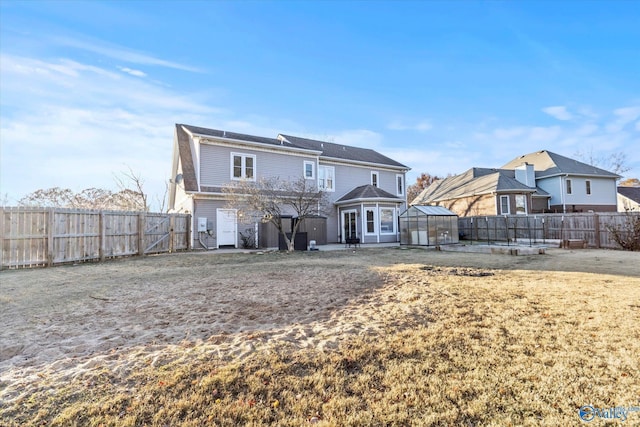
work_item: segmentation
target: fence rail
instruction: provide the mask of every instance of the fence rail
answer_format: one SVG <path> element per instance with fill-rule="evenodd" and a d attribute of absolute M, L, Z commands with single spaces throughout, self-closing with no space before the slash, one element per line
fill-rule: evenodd
<path fill-rule="evenodd" d="M 190 216 L 183 214 L 171 214 L 115 211 L 82 210 L 51 208 L 24 208 L 2 207 L 0 211 L 0 269 L 40 267 L 73 262 L 78 262 L 128 256 L 188 250 L 190 242 Z"/>
<path fill-rule="evenodd" d="M 459 217 L 459 231 L 464 239 L 492 242 L 508 242 L 516 240 L 534 243 L 543 243 L 549 240 L 584 240 L 589 247 L 619 249 L 620 247 L 615 241 L 610 230 L 618 228 L 624 231 L 629 229 L 629 222 L 640 217 L 640 213 L 633 213 L 580 213 L 558 214 L 518 215 L 495 216 Z"/>

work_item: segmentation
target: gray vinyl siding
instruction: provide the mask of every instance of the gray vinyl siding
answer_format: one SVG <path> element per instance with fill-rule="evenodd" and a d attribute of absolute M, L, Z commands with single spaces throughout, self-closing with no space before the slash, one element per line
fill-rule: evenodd
<path fill-rule="evenodd" d="M 254 150 L 241 147 L 232 147 L 209 145 L 201 145 L 200 178 L 200 186 L 221 186 L 231 181 L 231 153 L 251 155 L 255 156 L 255 173 L 256 179 L 279 177 L 283 179 L 298 179 L 303 176 L 304 161 L 313 161 L 316 165 L 316 176 L 317 174 L 317 158 L 300 156 L 282 153 Z"/>
<path fill-rule="evenodd" d="M 336 191 L 330 197 L 332 202 L 337 200 L 352 190 L 356 187 L 364 185 L 371 184 L 371 175 L 372 171 L 378 172 L 378 188 L 387 191 L 393 195 L 397 195 L 396 178 L 398 174 L 406 175 L 398 171 L 391 171 L 379 168 L 368 166 L 343 165 L 326 163 L 326 166 L 335 166 L 335 179 Z M 320 164 L 323 165 L 322 161 Z"/>
<path fill-rule="evenodd" d="M 564 205 L 568 206 L 575 205 L 616 205 L 616 179 L 591 177 L 575 176 L 569 175 L 568 177 L 562 176 L 539 179 L 537 181 L 537 186 L 551 195 L 550 205 Z M 572 194 L 566 194 L 566 179 L 570 179 L 572 183 Z M 591 195 L 586 195 L 586 180 L 591 181 Z M 564 195 L 564 202 L 561 196 Z"/>
<path fill-rule="evenodd" d="M 201 236 L 203 241 L 207 246 L 215 248 L 217 243 L 215 236 L 217 212 L 218 208 L 226 209 L 226 202 L 221 200 L 201 200 L 196 199 L 194 202 L 193 225 L 193 234 L 194 240 L 193 249 L 203 249 L 198 239 L 200 237 L 197 230 L 198 218 L 204 217 L 213 222 L 213 228 L 214 232 L 212 236 L 204 234 Z M 241 229 L 239 224 L 238 230 Z"/>

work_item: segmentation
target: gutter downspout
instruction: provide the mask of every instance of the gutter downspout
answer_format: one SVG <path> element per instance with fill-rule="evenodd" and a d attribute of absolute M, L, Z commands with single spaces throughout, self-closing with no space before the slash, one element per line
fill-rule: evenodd
<path fill-rule="evenodd" d="M 379 204 L 380 203 L 376 202 L 376 213 L 374 216 L 374 221 L 377 215 L 378 221 L 378 229 L 376 235 L 376 239 L 377 243 L 380 243 L 380 235 L 381 231 L 380 226 L 380 211 Z"/>
<path fill-rule="evenodd" d="M 566 181 L 567 177 L 568 179 L 568 174 L 565 174 L 565 178 L 564 182 L 561 178 L 561 200 L 563 208 L 563 213 L 566 213 L 566 199 L 565 195 Z"/>
<path fill-rule="evenodd" d="M 364 203 L 361 203 L 360 209 L 361 227 L 361 243 L 365 243 L 366 223 L 366 215 L 364 205 Z"/>

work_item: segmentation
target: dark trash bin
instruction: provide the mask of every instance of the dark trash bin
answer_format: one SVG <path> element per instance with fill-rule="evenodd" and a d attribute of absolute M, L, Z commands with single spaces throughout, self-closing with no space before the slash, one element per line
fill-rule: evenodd
<path fill-rule="evenodd" d="M 306 232 L 297 232 L 295 236 L 294 245 L 294 250 L 306 251 L 308 246 L 307 241 L 308 237 Z M 287 245 L 285 240 L 281 233 L 279 235 L 279 250 L 288 250 Z M 286 233 L 287 238 L 291 239 L 291 233 Z"/>

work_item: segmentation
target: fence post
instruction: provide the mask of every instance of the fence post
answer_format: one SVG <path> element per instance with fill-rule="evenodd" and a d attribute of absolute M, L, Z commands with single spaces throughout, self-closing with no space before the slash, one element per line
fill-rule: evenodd
<path fill-rule="evenodd" d="M 192 249 L 191 244 L 191 238 L 192 240 L 191 233 L 191 225 L 192 217 L 189 213 L 186 218 L 186 228 L 185 232 L 186 244 L 186 250 L 188 251 Z"/>
<path fill-rule="evenodd" d="M 48 208 L 47 229 L 47 266 L 50 267 L 53 265 L 54 259 L 54 242 L 55 208 Z"/>
<path fill-rule="evenodd" d="M 141 212 L 138 216 L 138 255 L 143 256 L 145 252 L 144 242 L 146 221 L 145 220 L 145 214 Z"/>
<path fill-rule="evenodd" d="M 598 214 L 594 213 L 594 220 L 595 236 L 595 240 L 596 248 L 601 248 L 600 226 L 600 218 Z"/>
<path fill-rule="evenodd" d="M 99 215 L 99 261 L 105 261 L 106 233 L 106 227 L 105 214 L 102 210 Z"/>
<path fill-rule="evenodd" d="M 174 232 L 175 224 L 175 216 L 172 214 L 168 214 L 170 215 L 169 226 L 169 253 L 173 253 L 174 251 L 174 240 L 175 236 Z"/>

